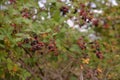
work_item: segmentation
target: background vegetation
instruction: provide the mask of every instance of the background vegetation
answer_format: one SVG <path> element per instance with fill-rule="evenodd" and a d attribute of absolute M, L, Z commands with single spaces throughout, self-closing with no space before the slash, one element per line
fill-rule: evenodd
<path fill-rule="evenodd" d="M 0 21 L 0 79 L 3 80 L 120 80 L 120 44 L 120 5 L 114 6 L 106 0 L 102 2 L 104 0 L 71 0 L 70 3 L 66 3 L 59 0 L 47 0 L 47 2 L 41 2 L 46 6 L 39 6 L 37 0 L 1 0 Z M 94 10 L 102 10 L 102 13 L 95 13 Z M 94 2 L 96 5 L 96 7 L 92 7 L 91 4 Z M 82 32 L 81 29 L 85 27 L 86 32 Z M 90 37 L 90 34 L 94 34 L 94 36 Z M 74 26 L 73 23 L 69 21 L 74 21 Z M 119 4 L 119 0 L 116 2 Z"/>

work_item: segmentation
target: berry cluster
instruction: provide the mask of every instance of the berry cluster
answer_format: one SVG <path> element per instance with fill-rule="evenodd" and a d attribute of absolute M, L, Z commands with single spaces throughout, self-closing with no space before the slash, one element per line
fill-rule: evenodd
<path fill-rule="evenodd" d="M 103 54 L 100 50 L 100 46 L 98 42 L 96 41 L 94 41 L 91 47 L 94 49 L 95 49 L 95 53 L 96 55 L 99 59 L 103 59 L 103 57 L 104 59 Z"/>
<path fill-rule="evenodd" d="M 95 42 L 89 43 L 91 44 L 91 48 L 95 50 L 95 52 L 96 56 L 100 59 L 101 59 L 105 58 L 103 56 L 103 54 L 100 50 L 100 46 L 97 41 L 93 41 Z M 87 44 L 83 39 L 83 37 L 80 37 L 77 42 L 77 43 L 81 50 L 86 50 L 86 44 Z"/>
<path fill-rule="evenodd" d="M 30 18 L 30 16 L 29 12 L 27 8 L 25 8 L 21 11 L 22 17 L 26 18 Z"/>
<path fill-rule="evenodd" d="M 43 48 L 45 44 L 42 42 L 37 41 L 39 40 L 35 40 L 31 42 L 31 51 L 36 52 L 34 51 L 41 50 Z"/>
<path fill-rule="evenodd" d="M 79 14 L 82 20 L 86 22 L 93 22 L 91 23 L 95 26 L 98 26 L 99 20 L 93 17 L 93 14 L 90 10 L 86 9 L 87 6 L 81 3 L 80 6 L 80 10 Z"/>
<path fill-rule="evenodd" d="M 42 53 L 48 53 L 53 52 L 56 57 L 58 54 L 58 52 L 56 44 L 54 40 L 51 40 L 48 44 L 41 41 L 40 42 L 37 35 L 34 35 L 33 38 L 27 39 L 29 38 L 25 38 L 23 41 L 18 43 L 19 48 L 20 47 L 23 47 L 24 44 L 30 44 L 30 46 L 29 51 L 34 52 L 38 51 L 42 51 Z M 44 49 L 44 50 L 43 51 L 43 49 Z"/>
<path fill-rule="evenodd" d="M 19 48 L 20 47 L 23 47 L 24 44 L 30 44 L 30 51 L 34 52 L 38 50 L 41 50 L 45 45 L 45 43 L 38 40 L 37 34 L 36 36 L 35 34 L 34 38 L 26 38 L 21 42 L 18 43 Z"/>

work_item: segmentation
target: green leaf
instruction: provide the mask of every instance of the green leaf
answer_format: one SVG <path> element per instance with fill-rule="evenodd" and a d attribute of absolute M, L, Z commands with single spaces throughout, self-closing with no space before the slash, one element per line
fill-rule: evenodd
<path fill-rule="evenodd" d="M 48 32 L 47 33 L 52 31 L 50 28 L 48 29 L 44 32 Z"/>
<path fill-rule="evenodd" d="M 70 80 L 78 80 L 77 77 L 73 76 L 72 77 L 71 75 Z"/>
<path fill-rule="evenodd" d="M 70 51 L 76 52 L 80 52 L 80 49 L 78 45 L 77 44 L 73 44 L 71 48 L 70 47 Z"/>
<path fill-rule="evenodd" d="M 0 43 L 0 47 L 2 48 L 6 48 L 4 47 L 6 46 Z"/>
<path fill-rule="evenodd" d="M 31 75 L 31 74 L 25 70 L 22 70 L 21 75 L 22 73 L 21 78 L 22 76 L 22 80 L 27 80 L 25 79 Z"/>
<path fill-rule="evenodd" d="M 0 35 L 0 40 L 3 40 L 5 36 L 4 35 Z"/>

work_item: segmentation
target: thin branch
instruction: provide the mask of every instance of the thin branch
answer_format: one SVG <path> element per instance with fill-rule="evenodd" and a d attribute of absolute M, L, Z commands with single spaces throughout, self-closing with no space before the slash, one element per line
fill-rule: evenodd
<path fill-rule="evenodd" d="M 79 80 L 84 80 L 83 77 L 83 71 L 81 69 L 80 73 Z"/>
<path fill-rule="evenodd" d="M 70 65 L 74 62 L 72 60 L 62 71 L 61 69 L 61 74 L 70 66 L 72 66 Z"/>

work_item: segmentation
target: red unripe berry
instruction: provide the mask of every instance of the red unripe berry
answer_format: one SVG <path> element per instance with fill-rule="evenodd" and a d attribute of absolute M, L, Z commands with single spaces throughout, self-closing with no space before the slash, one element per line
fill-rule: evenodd
<path fill-rule="evenodd" d="M 54 53 L 55 56 L 58 56 L 58 52 L 56 50 Z"/>
<path fill-rule="evenodd" d="M 15 28 L 16 26 L 16 24 L 15 23 L 11 23 L 10 25 Z"/>
<path fill-rule="evenodd" d="M 81 9 L 79 14 L 81 15 L 85 12 L 83 8 L 82 11 Z"/>
<path fill-rule="evenodd" d="M 11 4 L 16 3 L 16 0 L 9 0 Z"/>
<path fill-rule="evenodd" d="M 85 4 L 81 3 L 80 6 L 81 8 L 85 8 Z"/>
<path fill-rule="evenodd" d="M 26 12 L 27 13 L 23 13 L 22 16 L 22 17 L 27 18 L 29 18 L 29 14 Z"/>
<path fill-rule="evenodd" d="M 23 43 L 22 42 L 18 42 L 17 44 L 20 48 L 21 47 Z"/>
<path fill-rule="evenodd" d="M 93 19 L 92 21 L 93 25 L 98 26 L 99 20 L 97 19 Z"/>
<path fill-rule="evenodd" d="M 55 45 L 54 44 L 50 44 L 49 43 L 48 48 L 50 51 L 54 51 L 55 49 Z"/>
<path fill-rule="evenodd" d="M 43 42 L 40 42 L 38 43 L 42 48 L 45 44 Z"/>
<path fill-rule="evenodd" d="M 109 28 L 109 25 L 106 23 L 102 26 L 107 29 Z"/>

